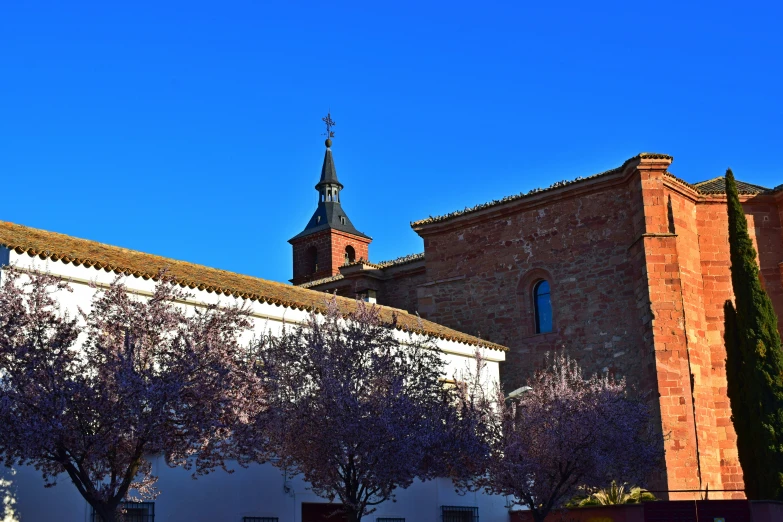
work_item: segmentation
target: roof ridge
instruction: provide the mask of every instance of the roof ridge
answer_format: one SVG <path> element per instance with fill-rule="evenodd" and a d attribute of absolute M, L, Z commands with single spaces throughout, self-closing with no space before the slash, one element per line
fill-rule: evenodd
<path fill-rule="evenodd" d="M 320 292 L 265 279 L 156 255 L 98 242 L 16 224 L 0 220 L 0 244 L 21 254 L 26 253 L 31 256 L 100 269 L 122 275 L 132 275 L 146 280 L 159 278 L 161 269 L 166 269 L 175 282 L 181 286 L 306 311 L 324 312 L 327 308 L 327 295 Z M 505 347 L 411 315 L 404 310 L 383 306 L 381 310 L 382 320 L 388 324 L 396 320 L 396 326 L 399 330 L 430 335 L 436 338 L 477 346 L 506 351 Z M 356 302 L 348 298 L 336 296 L 345 310 L 354 310 Z"/>
<path fill-rule="evenodd" d="M 379 262 L 375 265 L 381 268 L 387 268 L 393 266 L 407 263 L 416 261 L 425 257 L 425 252 L 409 254 L 395 258 L 390 260 Z"/>
<path fill-rule="evenodd" d="M 724 178 L 724 176 L 718 176 L 714 178 L 712 178 L 698 182 L 693 183 L 693 185 L 697 187 L 700 185 L 710 182 L 718 180 L 722 178 Z"/>
<path fill-rule="evenodd" d="M 321 284 L 335 281 L 343 279 L 344 277 L 343 275 L 338 273 L 338 274 L 310 281 L 296 285 L 297 287 L 302 288 L 308 289 L 314 286 Z"/>
<path fill-rule="evenodd" d="M 535 188 L 526 192 L 524 191 L 470 207 L 466 206 L 463 210 L 459 210 L 438 216 L 431 216 L 410 223 L 411 227 L 443 221 L 463 215 L 475 212 L 502 204 L 526 198 L 540 193 L 545 192 L 566 186 L 622 171 L 629 163 L 637 159 L 672 159 L 672 157 L 664 154 L 652 153 L 640 153 L 625 161 L 622 165 L 617 167 L 584 177 L 580 176 L 570 180 L 564 180 L 556 182 L 545 188 Z"/>

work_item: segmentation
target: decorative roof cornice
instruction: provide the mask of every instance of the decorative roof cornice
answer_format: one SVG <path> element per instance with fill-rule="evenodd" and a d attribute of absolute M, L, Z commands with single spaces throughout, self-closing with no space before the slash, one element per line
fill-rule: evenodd
<path fill-rule="evenodd" d="M 391 260 L 379 262 L 376 266 L 379 268 L 387 268 L 406 264 L 415 262 L 424 259 L 426 253 L 422 252 L 420 253 L 416 253 L 403 256 Z"/>
<path fill-rule="evenodd" d="M 298 287 L 132 250 L 6 222 L 0 221 L 0 244 L 20 254 L 26 254 L 78 266 L 82 265 L 122 275 L 138 277 L 146 280 L 158 278 L 162 270 L 180 286 L 300 310 L 324 313 L 327 309 L 327 298 L 323 293 Z M 409 314 L 403 310 L 380 306 L 382 321 L 388 324 L 394 322 L 399 330 L 430 335 L 436 338 L 504 351 L 508 348 L 451 329 Z M 355 300 L 337 296 L 340 308 L 349 312 L 356 308 Z"/>
<path fill-rule="evenodd" d="M 655 153 L 641 153 L 623 162 L 621 166 L 596 174 L 585 177 L 578 177 L 572 180 L 565 180 L 557 182 L 545 188 L 536 188 L 526 192 L 522 192 L 499 199 L 469 207 L 440 216 L 430 217 L 410 223 L 411 227 L 416 227 L 444 221 L 448 220 L 489 208 L 541 194 L 542 193 L 556 190 L 561 188 L 612 174 L 623 172 L 627 166 L 634 162 L 646 159 L 671 161 L 673 159 L 670 155 Z"/>
<path fill-rule="evenodd" d="M 665 176 L 675 181 L 680 184 L 693 190 L 698 192 L 698 190 L 695 186 L 676 176 L 670 172 L 669 173 L 668 171 L 664 173 Z"/>
<path fill-rule="evenodd" d="M 357 266 L 359 265 L 368 266 L 377 269 L 383 269 L 406 264 L 425 259 L 424 258 L 424 252 L 402 256 L 391 260 L 373 263 L 361 258 L 351 263 L 342 266 L 346 267 Z"/>

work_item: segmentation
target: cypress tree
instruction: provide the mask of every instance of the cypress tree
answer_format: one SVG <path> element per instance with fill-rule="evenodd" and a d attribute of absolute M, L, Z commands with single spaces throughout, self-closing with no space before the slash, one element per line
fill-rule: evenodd
<path fill-rule="evenodd" d="M 740 203 L 733 172 L 729 169 L 726 174 L 726 190 L 728 211 L 731 276 L 736 306 L 727 301 L 725 308 L 726 313 L 727 389 L 732 409 L 732 418 L 738 438 L 738 454 L 745 479 L 746 493 L 749 499 L 766 499 L 783 500 L 783 357 L 776 316 L 771 301 L 761 285 L 755 249 L 748 233 L 746 217 Z"/>

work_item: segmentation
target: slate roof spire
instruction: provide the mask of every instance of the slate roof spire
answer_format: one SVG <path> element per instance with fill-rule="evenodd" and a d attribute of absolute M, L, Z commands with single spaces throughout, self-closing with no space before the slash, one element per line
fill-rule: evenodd
<path fill-rule="evenodd" d="M 331 149 L 334 133 L 331 129 L 335 124 L 329 113 L 323 120 L 327 128 L 325 144 L 326 149 L 319 182 L 315 186 L 319 196 L 317 209 L 303 231 L 289 241 L 327 229 L 334 229 L 368 239 L 370 237 L 358 231 L 351 222 L 341 205 L 341 192 L 344 187 L 338 180 Z"/>

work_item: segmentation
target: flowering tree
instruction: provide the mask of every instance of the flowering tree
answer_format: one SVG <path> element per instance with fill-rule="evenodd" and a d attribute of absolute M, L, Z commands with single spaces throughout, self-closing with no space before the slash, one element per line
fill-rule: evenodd
<path fill-rule="evenodd" d="M 652 435 L 648 408 L 641 400 L 630 397 L 623 380 L 595 376 L 585 379 L 577 363 L 564 355 L 557 355 L 547 368 L 536 373 L 529 383 L 530 389 L 514 400 L 506 400 L 501 393 L 493 403 L 486 417 L 489 425 L 485 432 L 491 436 L 491 454 L 483 462 L 483 472 L 471 483 L 495 493 L 514 496 L 518 503 L 529 508 L 535 521 L 541 522 L 552 509 L 561 506 L 575 495 L 580 487 L 594 488 L 608 485 L 614 480 L 641 485 L 662 456 L 662 440 Z"/>
<path fill-rule="evenodd" d="M 268 448 L 279 456 L 276 465 L 303 476 L 316 494 L 330 500 L 339 499 L 349 522 L 357 522 L 375 510 L 374 506 L 393 498 L 394 488 L 406 488 L 417 478 L 424 480 L 449 473 L 449 463 L 445 448 L 457 451 L 460 438 L 455 437 L 450 421 L 456 418 L 452 391 L 443 385 L 444 367 L 440 352 L 431 341 L 411 336 L 403 341 L 395 335 L 394 325 L 382 324 L 378 309 L 357 301 L 357 310 L 344 320 L 333 299 L 324 318 L 311 314 L 308 324 L 284 331 L 280 337 L 268 336 L 261 351 L 274 414 Z"/>
<path fill-rule="evenodd" d="M 263 409 L 256 374 L 238 339 L 250 326 L 246 313 L 238 308 L 209 307 L 189 315 L 176 301 L 186 297 L 165 279 L 158 283 L 151 298 L 133 298 L 117 279 L 106 291 L 96 293 L 90 312 L 71 317 L 58 304 L 57 293 L 70 290 L 64 282 L 51 276 L 5 269 L 0 290 L 0 455 L 6 465 L 32 465 L 41 471 L 48 487 L 54 485 L 59 474 L 65 473 L 104 522 L 115 521 L 119 504 L 134 490 L 136 499 L 154 498 L 157 493 L 148 455 L 164 454 L 169 465 L 181 465 L 199 475 L 224 465 L 224 457 L 229 454 L 231 429 Z"/>

